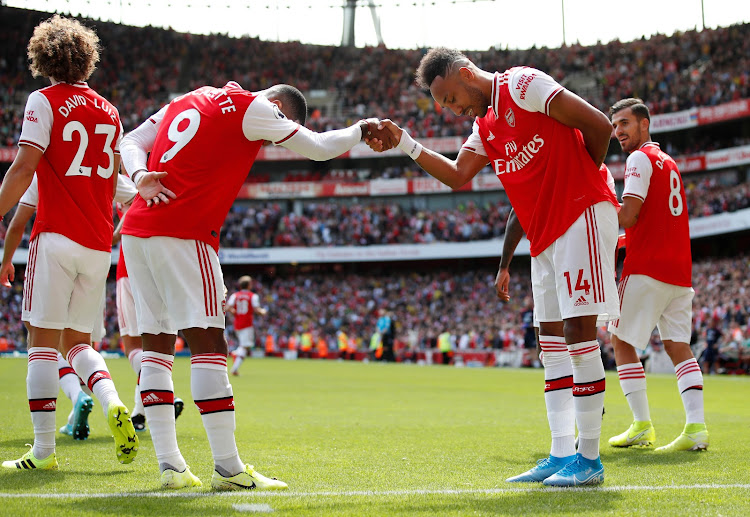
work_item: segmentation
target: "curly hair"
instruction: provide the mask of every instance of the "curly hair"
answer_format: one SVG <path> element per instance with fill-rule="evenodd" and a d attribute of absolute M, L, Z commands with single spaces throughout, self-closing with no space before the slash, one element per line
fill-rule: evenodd
<path fill-rule="evenodd" d="M 450 49 L 443 47 L 436 47 L 428 51 L 422 58 L 415 74 L 416 83 L 420 88 L 429 89 L 432 83 L 438 75 L 445 78 L 452 72 L 455 64 L 459 64 L 463 66 L 469 65 L 470 61 L 464 54 L 457 50 Z"/>
<path fill-rule="evenodd" d="M 27 48 L 28 57 L 31 61 L 29 67 L 34 77 L 39 76 L 53 78 L 58 81 L 69 83 L 87 80 L 96 68 L 96 64 L 99 60 L 100 41 L 94 30 L 84 26 L 77 20 L 64 18 L 59 15 L 55 15 L 49 19 L 40 23 L 35 29 Z"/>

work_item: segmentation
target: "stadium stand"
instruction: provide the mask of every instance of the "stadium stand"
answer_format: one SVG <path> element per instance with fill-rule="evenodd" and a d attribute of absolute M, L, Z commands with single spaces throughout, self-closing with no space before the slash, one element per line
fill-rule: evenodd
<path fill-rule="evenodd" d="M 530 354 L 503 355 L 523 348 L 522 312 L 529 299 L 528 260 L 518 257 L 513 302 L 503 305 L 494 295 L 495 260 L 469 258 L 478 241 L 488 241 L 499 256 L 509 204 L 494 174 L 481 174 L 465 191 L 453 192 L 439 186 L 400 152 L 375 157 L 365 150 L 315 166 L 272 148 L 264 153 L 227 218 L 222 233 L 222 247 L 247 250 L 290 247 L 327 248 L 463 243 L 455 253 L 438 261 L 345 264 L 340 263 L 295 267 L 293 252 L 285 265 L 263 266 L 228 260 L 226 285 L 231 285 L 244 266 L 258 269 L 264 304 L 271 309 L 269 317 L 261 320 L 258 341 L 272 334 L 278 354 L 295 334 L 315 329 L 335 349 L 335 331 L 343 327 L 359 339 L 359 351 L 364 356 L 379 308 L 392 310 L 397 324 L 397 346 L 399 359 L 428 359 L 437 335 L 447 328 L 467 359 L 489 364 L 533 364 Z M 750 342 L 748 282 L 750 265 L 742 244 L 727 245 L 739 230 L 745 244 L 750 226 L 723 226 L 708 216 L 728 217 L 749 207 L 748 166 L 750 158 L 750 24 L 702 31 L 693 31 L 623 43 L 617 41 L 585 47 L 576 44 L 559 49 L 497 50 L 468 53 L 481 68 L 503 70 L 522 62 L 546 71 L 604 111 L 617 99 L 635 94 L 644 98 L 655 116 L 653 133 L 679 164 L 684 176 L 691 218 L 714 226 L 694 248 L 695 321 L 694 346 L 699 353 L 709 321 L 716 321 L 725 333 L 720 368 L 736 372 L 747 371 Z M 185 34 L 156 28 L 137 28 L 88 20 L 99 31 L 106 52 L 90 84 L 118 106 L 126 129 L 130 130 L 174 96 L 209 81 L 217 85 L 233 79 L 249 89 L 261 89 L 278 82 L 291 82 L 306 92 L 311 104 L 308 126 L 320 130 L 338 128 L 364 116 L 392 117 L 419 138 L 433 138 L 445 154 L 455 154 L 472 121 L 440 111 L 428 95 L 414 86 L 411 75 L 423 50 L 355 49 Z M 43 84 L 28 74 L 24 49 L 34 25 L 49 14 L 0 6 L 0 170 L 5 170 L 15 153 L 26 95 Z M 7 348 L 24 348 L 25 331 L 20 320 L 22 259 L 13 288 L 0 290 L 0 335 L 8 339 Z M 114 283 L 108 284 L 105 348 L 117 348 Z M 622 190 L 623 157 L 614 141 L 607 160 Z M 600 334 L 608 366 L 612 366 L 612 353 L 606 332 Z M 0 242 L 6 233 L 4 223 L 0 223 Z M 28 246 L 28 233 L 20 247 Z"/>

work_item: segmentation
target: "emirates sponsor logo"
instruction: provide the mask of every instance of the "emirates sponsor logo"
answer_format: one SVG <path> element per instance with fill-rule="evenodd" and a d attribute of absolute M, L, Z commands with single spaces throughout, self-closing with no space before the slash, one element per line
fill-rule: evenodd
<path fill-rule="evenodd" d="M 584 296 L 580 296 L 576 302 L 575 301 L 574 306 L 582 306 L 589 305 L 589 303 L 585 300 Z"/>
<path fill-rule="evenodd" d="M 512 109 L 508 107 L 508 109 L 505 113 L 505 117 L 506 121 L 510 127 L 515 127 L 515 115 Z"/>
<path fill-rule="evenodd" d="M 38 118 L 34 115 L 34 110 L 28 110 L 25 115 L 26 120 L 33 123 L 37 123 L 38 122 Z"/>
<path fill-rule="evenodd" d="M 497 176 L 504 174 L 511 173 L 519 171 L 529 164 L 545 144 L 544 139 L 537 134 L 531 140 L 509 159 L 497 159 L 493 160 L 494 170 Z M 506 154 L 511 148 L 506 145 Z"/>

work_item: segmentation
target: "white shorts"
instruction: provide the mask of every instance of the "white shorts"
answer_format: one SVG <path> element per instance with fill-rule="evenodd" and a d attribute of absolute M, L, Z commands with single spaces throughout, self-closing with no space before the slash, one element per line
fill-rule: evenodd
<path fill-rule="evenodd" d="M 609 324 L 609 331 L 623 341 L 641 350 L 645 349 L 649 342 L 653 329 L 657 326 L 662 341 L 667 340 L 683 343 L 689 343 L 691 338 L 693 288 L 668 284 L 644 275 L 627 275 L 620 281 L 619 288 L 621 300 L 621 317 Z"/>
<path fill-rule="evenodd" d="M 590 207 L 571 225 L 569 229 L 546 249 L 531 260 L 531 274 L 535 316 L 539 322 L 559 321 L 575 317 L 599 315 L 598 321 L 609 321 L 617 318 L 619 314 L 614 258 L 618 235 L 617 211 L 610 202 L 601 202 Z"/>
<path fill-rule="evenodd" d="M 138 330 L 135 303 L 131 288 L 129 277 L 123 277 L 117 280 L 116 291 L 116 298 L 118 325 L 120 331 L 120 335 L 125 336 L 139 337 L 140 335 Z"/>
<path fill-rule="evenodd" d="M 95 326 L 101 326 L 106 282 L 111 260 L 109 252 L 94 250 L 83 246 L 60 234 L 44 232 L 39 234 L 31 243 L 24 284 L 22 320 L 36 327 L 50 329 L 63 329 L 67 328 L 84 333 L 91 333 Z"/>
<path fill-rule="evenodd" d="M 225 328 L 224 308 L 225 304 L 223 277 L 217 254 L 212 247 L 200 241 L 160 236 L 145 238 L 123 235 L 122 244 L 135 303 L 138 332 L 142 334 L 176 334 L 178 330 L 189 328 Z"/>
<path fill-rule="evenodd" d="M 254 327 L 250 326 L 239 330 L 234 330 L 239 342 L 239 346 L 247 348 L 252 348 L 255 343 L 255 338 Z"/>

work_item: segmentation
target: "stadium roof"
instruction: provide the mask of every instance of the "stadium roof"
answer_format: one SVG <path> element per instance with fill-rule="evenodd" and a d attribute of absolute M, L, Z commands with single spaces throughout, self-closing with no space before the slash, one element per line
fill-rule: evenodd
<path fill-rule="evenodd" d="M 466 50 L 485 50 L 491 47 L 505 48 L 560 47 L 563 42 L 589 44 L 616 39 L 626 41 L 658 33 L 671 34 L 677 30 L 722 26 L 750 21 L 750 3 L 733 0 L 632 0 L 626 4 L 596 0 L 526 0 L 522 2 L 507 0 L 353 0 L 356 4 L 356 46 L 376 45 L 378 40 L 370 6 L 374 5 L 385 45 L 391 48 L 416 48 L 443 45 Z M 227 34 L 233 36 L 253 36 L 266 40 L 291 41 L 338 46 L 341 42 L 345 0 L 3 0 L 9 6 L 71 14 L 131 25 L 169 26 L 181 32 Z"/>

